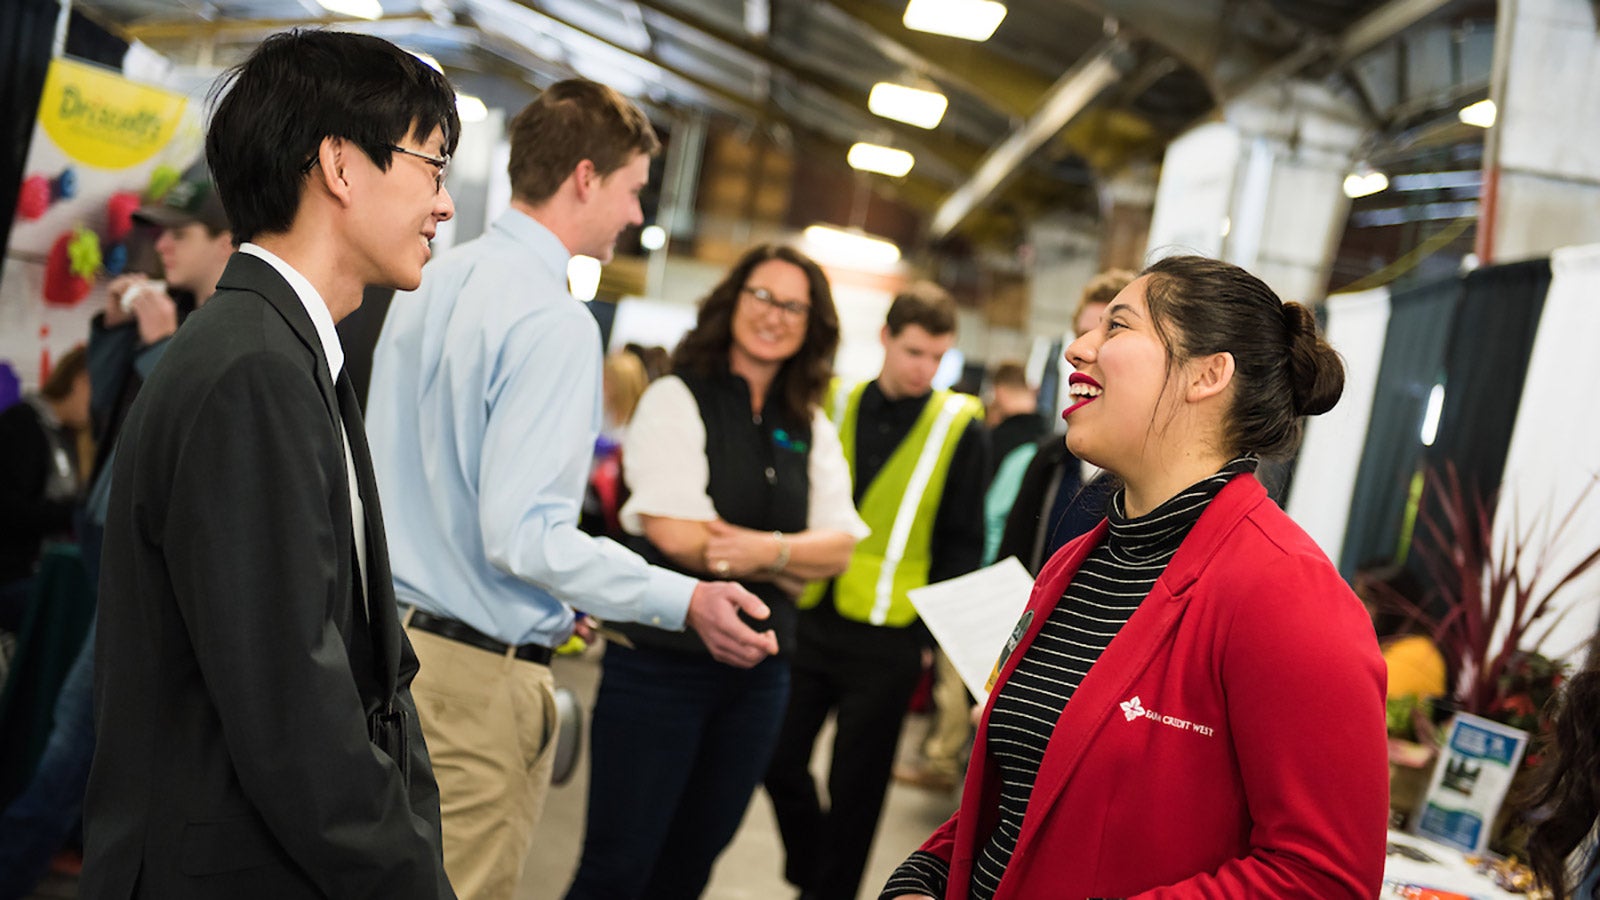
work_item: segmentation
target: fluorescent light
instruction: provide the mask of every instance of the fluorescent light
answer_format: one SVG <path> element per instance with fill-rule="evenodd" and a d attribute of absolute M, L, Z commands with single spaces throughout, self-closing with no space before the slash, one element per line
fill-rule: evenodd
<path fill-rule="evenodd" d="M 644 249 L 652 252 L 660 249 L 666 245 L 666 232 L 661 226 L 653 224 L 642 228 L 640 235 L 640 242 Z"/>
<path fill-rule="evenodd" d="M 868 101 L 869 110 L 876 115 L 930 130 L 939 124 L 948 106 L 948 98 L 941 93 L 908 87 L 886 82 L 879 82 L 872 88 Z"/>
<path fill-rule="evenodd" d="M 1007 9 L 1003 4 L 989 0 L 909 0 L 903 19 L 904 25 L 909 29 L 975 41 L 984 41 L 990 38 L 1006 15 Z"/>
<path fill-rule="evenodd" d="M 575 298 L 582 301 L 593 300 L 596 295 L 601 277 L 602 265 L 600 261 L 591 257 L 576 254 L 569 261 L 567 269 L 570 290 Z"/>
<path fill-rule="evenodd" d="M 859 170 L 884 174 L 893 177 L 904 176 L 914 165 L 914 156 L 910 153 L 902 150 L 866 143 L 856 143 L 849 150 L 847 160 L 850 166 Z"/>
<path fill-rule="evenodd" d="M 378 0 L 316 0 L 322 7 L 332 13 L 368 20 L 374 20 L 381 19 L 383 15 L 383 8 Z"/>
<path fill-rule="evenodd" d="M 887 268 L 900 260 L 900 249 L 893 242 L 866 234 L 857 229 L 843 229 L 822 225 L 815 225 L 805 228 L 803 238 L 811 255 L 822 261 L 846 267 L 871 268 Z"/>
<path fill-rule="evenodd" d="M 488 116 L 488 110 L 484 102 L 476 96 L 458 93 L 456 100 L 458 115 L 462 122 L 481 122 L 486 120 Z"/>
<path fill-rule="evenodd" d="M 1435 384 L 1431 390 L 1420 434 L 1421 443 L 1425 446 L 1432 446 L 1436 438 L 1442 411 L 1445 389 L 1444 384 Z"/>
<path fill-rule="evenodd" d="M 1343 190 L 1347 197 L 1353 199 L 1374 194 L 1387 189 L 1389 183 L 1387 177 L 1381 172 L 1373 170 L 1359 170 L 1348 174 L 1343 183 Z"/>
<path fill-rule="evenodd" d="M 1497 108 L 1494 102 L 1488 98 L 1469 105 L 1461 109 L 1458 114 L 1460 121 L 1466 124 L 1486 129 L 1492 127 L 1495 123 L 1497 115 Z"/>

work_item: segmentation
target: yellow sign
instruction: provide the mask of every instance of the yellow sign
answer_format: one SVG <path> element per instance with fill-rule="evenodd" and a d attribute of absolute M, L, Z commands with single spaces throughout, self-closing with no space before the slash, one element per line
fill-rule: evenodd
<path fill-rule="evenodd" d="M 40 104 L 39 121 L 43 129 L 66 155 L 81 163 L 103 169 L 123 169 L 146 162 L 170 141 L 181 120 L 188 98 L 157 88 L 140 85 L 105 70 L 64 59 L 51 61 Z"/>

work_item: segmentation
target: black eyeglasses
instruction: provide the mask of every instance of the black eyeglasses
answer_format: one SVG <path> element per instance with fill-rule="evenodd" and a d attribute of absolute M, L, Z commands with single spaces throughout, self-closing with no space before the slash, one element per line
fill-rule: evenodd
<path fill-rule="evenodd" d="M 809 304 L 796 301 L 785 301 L 777 299 L 771 292 L 764 288 L 758 287 L 747 287 L 742 290 L 753 297 L 766 308 L 778 310 L 791 319 L 801 319 L 807 316 L 811 308 Z"/>
<path fill-rule="evenodd" d="M 391 144 L 388 148 L 392 151 L 420 159 L 436 167 L 435 180 L 435 187 L 436 193 L 442 191 L 445 181 L 451 156 L 447 155 L 437 157 Z"/>
<path fill-rule="evenodd" d="M 442 190 L 446 179 L 447 171 L 451 158 L 447 155 L 437 157 L 402 147 L 398 145 L 391 144 L 386 147 L 392 151 L 418 158 L 436 167 L 435 180 L 435 190 L 436 194 Z M 301 175 L 309 174 L 319 161 L 319 156 L 313 155 L 301 166 Z"/>

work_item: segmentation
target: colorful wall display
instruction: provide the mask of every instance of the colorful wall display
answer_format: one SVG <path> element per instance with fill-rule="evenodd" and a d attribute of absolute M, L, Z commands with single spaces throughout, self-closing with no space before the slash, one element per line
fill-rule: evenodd
<path fill-rule="evenodd" d="M 14 223 L 0 276 L 0 365 L 7 365 L 25 386 L 36 385 L 52 359 L 86 338 L 90 319 L 101 304 L 105 281 L 128 267 L 133 212 L 144 200 L 158 198 L 199 154 L 202 137 L 198 105 L 183 93 L 133 81 L 114 71 L 71 59 L 57 58 L 47 74 Z"/>

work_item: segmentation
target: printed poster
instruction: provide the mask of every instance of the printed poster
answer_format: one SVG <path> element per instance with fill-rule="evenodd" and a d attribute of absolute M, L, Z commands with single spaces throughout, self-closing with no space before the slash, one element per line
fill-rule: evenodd
<path fill-rule="evenodd" d="M 1469 714 L 1458 714 L 1453 721 L 1434 771 L 1418 821 L 1416 833 L 1467 852 L 1482 852 L 1487 845 L 1490 830 L 1520 764 L 1529 739 L 1527 732 Z"/>

